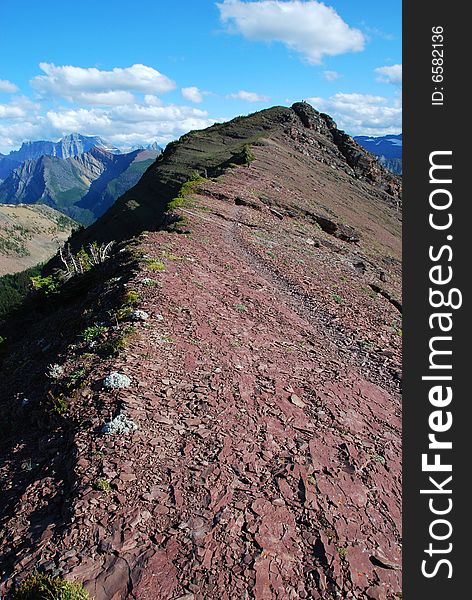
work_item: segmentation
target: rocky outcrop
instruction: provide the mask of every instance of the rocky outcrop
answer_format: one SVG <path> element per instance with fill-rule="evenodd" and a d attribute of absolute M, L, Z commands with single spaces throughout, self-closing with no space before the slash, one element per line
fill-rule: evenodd
<path fill-rule="evenodd" d="M 347 163 L 358 177 L 372 181 L 397 200 L 401 200 L 401 181 L 384 168 L 374 156 L 369 153 L 349 135 L 343 131 L 338 129 L 336 124 L 330 116 L 317 111 L 309 104 L 305 102 L 294 103 L 292 108 L 300 118 L 305 127 L 330 136 L 345 159 Z"/>

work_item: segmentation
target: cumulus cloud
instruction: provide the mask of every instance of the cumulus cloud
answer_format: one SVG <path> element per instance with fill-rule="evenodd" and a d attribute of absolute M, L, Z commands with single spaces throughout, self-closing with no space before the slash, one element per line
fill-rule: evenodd
<path fill-rule="evenodd" d="M 333 117 L 339 127 L 346 130 L 350 135 L 383 135 L 400 133 L 402 128 L 402 109 L 398 99 L 392 101 L 382 96 L 378 96 L 353 93 L 338 93 L 326 99 L 317 97 L 307 99 L 316 109 L 329 114 Z"/>
<path fill-rule="evenodd" d="M 185 87 L 181 89 L 182 96 L 186 99 L 192 102 L 197 103 L 201 103 L 203 100 L 203 93 L 199 89 L 199 88 L 195 86 Z"/>
<path fill-rule="evenodd" d="M 0 119 L 8 119 L 23 118 L 26 114 L 24 110 L 19 106 L 12 104 L 0 104 Z"/>
<path fill-rule="evenodd" d="M 18 91 L 18 87 L 13 83 L 8 80 L 4 80 L 0 79 L 0 92 L 13 93 L 17 92 Z"/>
<path fill-rule="evenodd" d="M 40 68 L 44 74 L 34 77 L 30 83 L 39 93 L 62 97 L 72 101 L 86 100 L 88 94 L 107 94 L 109 100 L 113 98 L 113 94 L 120 93 L 140 92 L 150 94 L 159 94 L 168 92 L 175 88 L 175 84 L 172 80 L 153 68 L 142 64 L 135 64 L 127 68 L 115 67 L 110 71 L 100 70 L 96 68 L 86 68 L 67 65 L 63 66 L 57 66 L 51 63 L 40 63 Z"/>
<path fill-rule="evenodd" d="M 241 89 L 239 92 L 230 94 L 227 97 L 231 99 L 240 100 L 248 102 L 266 102 L 271 99 L 267 96 L 261 95 L 255 92 L 246 91 Z"/>
<path fill-rule="evenodd" d="M 327 81 L 332 82 L 340 78 L 341 76 L 338 72 L 329 70 L 327 70 L 323 72 L 323 76 Z"/>
<path fill-rule="evenodd" d="M 149 143 L 152 139 L 164 144 L 191 130 L 205 128 L 214 122 L 206 111 L 189 106 L 165 105 L 156 101 L 156 97 L 149 95 L 143 103 L 134 103 L 114 106 L 72 107 L 62 107 L 50 109 L 31 103 L 28 112 L 20 106 L 0 104 L 0 152 L 7 152 L 20 146 L 23 141 L 37 139 L 58 139 L 64 135 L 74 132 L 79 132 L 85 135 L 98 135 L 118 146 L 124 147 L 140 143 Z"/>
<path fill-rule="evenodd" d="M 134 101 L 135 97 L 131 92 L 122 90 L 115 90 L 117 91 L 99 92 L 82 92 L 77 95 L 75 99 L 78 103 L 89 105 L 103 105 L 108 106 L 128 104 Z"/>
<path fill-rule="evenodd" d="M 66 134 L 77 132 L 87 135 L 99 135 L 120 147 L 157 140 L 163 145 L 190 130 L 205 128 L 214 122 L 205 110 L 186 105 L 164 104 L 159 95 L 176 88 L 174 82 L 151 67 L 136 65 L 126 68 L 117 68 L 107 71 L 97 69 L 68 66 L 57 66 L 47 63 L 41 63 L 42 74 L 32 80 L 31 85 L 38 94 L 39 101 L 34 102 L 23 96 L 14 96 L 9 104 L 0 104 L 0 151 L 5 152 L 19 146 L 24 140 L 39 139 L 57 139 Z M 74 104 L 65 106 L 57 102 L 61 97 Z"/>
<path fill-rule="evenodd" d="M 162 106 L 163 104 L 162 100 L 158 97 L 154 95 L 148 94 L 147 93 L 144 97 L 144 101 L 147 105 L 154 106 Z"/>
<path fill-rule="evenodd" d="M 385 83 L 389 83 L 395 85 L 402 85 L 402 64 L 396 64 L 391 66 L 384 66 L 376 68 L 375 72 L 379 75 L 378 80 Z"/>
<path fill-rule="evenodd" d="M 227 26 L 229 31 L 239 33 L 250 40 L 270 42 L 274 41 L 283 43 L 289 48 L 299 53 L 311 64 L 320 64 L 324 55 L 330 56 L 364 50 L 365 38 L 361 31 L 350 27 L 333 8 L 315 0 L 304 2 L 297 0 L 268 0 L 245 2 L 241 0 L 225 0 L 217 4 L 222 22 Z"/>
<path fill-rule="evenodd" d="M 98 135 L 118 145 L 122 145 L 126 143 L 138 143 L 156 139 L 161 142 L 165 143 L 190 130 L 204 128 L 213 123 L 206 111 L 186 106 L 168 105 L 169 106 L 146 105 L 134 103 L 127 105 L 113 107 L 109 109 L 99 108 L 86 108 L 50 110 L 46 113 L 46 119 L 50 127 L 60 135 L 76 131 L 80 132 L 86 135 Z"/>

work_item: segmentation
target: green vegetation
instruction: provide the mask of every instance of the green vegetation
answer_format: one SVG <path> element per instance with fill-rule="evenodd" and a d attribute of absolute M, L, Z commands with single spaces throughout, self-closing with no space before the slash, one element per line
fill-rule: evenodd
<path fill-rule="evenodd" d="M 133 311 L 132 307 L 128 306 L 126 306 L 116 310 L 114 313 L 114 315 L 117 321 L 121 321 L 125 320 L 131 316 L 133 312 Z"/>
<path fill-rule="evenodd" d="M 47 295 L 57 292 L 60 286 L 60 282 L 58 280 L 55 276 L 51 275 L 44 277 L 39 275 L 37 276 L 31 277 L 31 282 L 33 289 L 41 292 Z"/>
<path fill-rule="evenodd" d="M 385 457 L 379 454 L 373 454 L 372 457 L 375 462 L 382 464 L 386 464 L 386 460 Z"/>
<path fill-rule="evenodd" d="M 371 288 L 367 286 L 363 286 L 361 289 L 366 295 L 374 299 L 378 298 L 377 297 L 377 293 Z"/>
<path fill-rule="evenodd" d="M 81 336 L 84 341 L 88 343 L 92 342 L 98 338 L 103 334 L 107 332 L 108 328 L 105 326 L 99 325 L 95 325 L 85 329 Z"/>
<path fill-rule="evenodd" d="M 67 413 L 69 407 L 68 405 L 68 401 L 63 394 L 56 396 L 51 392 L 49 390 L 48 395 L 47 406 L 49 414 L 61 416 Z"/>
<path fill-rule="evenodd" d="M 201 176 L 198 172 L 194 171 L 191 175 L 187 182 L 182 185 L 177 196 L 167 204 L 166 210 L 173 210 L 182 206 L 185 204 L 189 196 L 197 192 L 198 189 L 201 184 L 207 181 L 207 179 Z"/>
<path fill-rule="evenodd" d="M 20 235 L 15 235 L 12 230 L 8 230 L 9 237 L 7 238 L 0 236 L 0 253 L 5 255 L 10 256 L 24 257 L 30 254 L 26 247 L 24 242 Z"/>
<path fill-rule="evenodd" d="M 113 489 L 110 483 L 105 479 L 97 479 L 97 480 L 93 482 L 92 486 L 94 490 L 103 492 L 108 493 L 112 493 Z"/>
<path fill-rule="evenodd" d="M 79 367 L 72 371 L 68 377 L 68 386 L 69 388 L 73 388 L 80 384 L 81 382 L 84 378 L 86 374 L 86 369 L 82 367 Z"/>
<path fill-rule="evenodd" d="M 250 144 L 245 144 L 242 149 L 240 155 L 243 162 L 243 164 L 248 165 L 252 163 L 255 159 L 255 156 L 252 150 L 252 148 Z"/>
<path fill-rule="evenodd" d="M 36 266 L 19 273 L 0 277 L 0 319 L 4 317 L 21 304 L 31 290 L 31 278 L 40 275 L 41 271 L 41 266 Z"/>
<path fill-rule="evenodd" d="M 14 593 L 13 600 L 89 600 L 89 594 L 82 585 L 78 583 L 66 581 L 58 577 L 54 577 L 36 572 L 27 577 Z"/>
<path fill-rule="evenodd" d="M 173 261 L 182 260 L 182 258 L 178 256 L 167 250 L 162 250 L 161 253 L 162 257 L 169 260 Z"/>
<path fill-rule="evenodd" d="M 165 264 L 161 261 L 154 260 L 150 259 L 151 260 L 146 261 L 146 265 L 149 270 L 154 271 L 161 272 L 165 271 Z"/>
<path fill-rule="evenodd" d="M 114 358 L 128 347 L 131 338 L 135 333 L 135 327 L 130 326 L 115 335 L 99 346 L 96 353 L 103 359 Z"/>
<path fill-rule="evenodd" d="M 243 304 L 235 304 L 234 307 L 238 312 L 248 312 L 248 311 L 247 307 Z"/>
<path fill-rule="evenodd" d="M 61 214 L 58 218 L 56 222 L 58 230 L 61 231 L 66 231 L 69 229 L 75 230 L 78 229 L 79 225 L 74 221 L 68 217 L 66 216 Z"/>
<path fill-rule="evenodd" d="M 338 304 L 344 304 L 344 299 L 338 294 L 334 293 L 333 295 L 332 293 L 332 299 Z"/>
<path fill-rule="evenodd" d="M 152 279 L 148 278 L 146 278 L 142 280 L 141 283 L 147 287 L 155 287 L 157 284 L 158 286 L 157 282 Z"/>
<path fill-rule="evenodd" d="M 134 290 L 129 290 L 124 294 L 123 299 L 123 305 L 129 307 L 138 305 L 140 301 L 140 296 L 138 292 Z"/>
<path fill-rule="evenodd" d="M 393 324 L 392 329 L 394 333 L 400 337 L 402 337 L 402 328 L 399 326 L 395 324 Z"/>
<path fill-rule="evenodd" d="M 347 557 L 347 548 L 345 547 L 340 547 L 338 548 L 337 549 L 338 553 L 342 561 L 343 560 Z"/>

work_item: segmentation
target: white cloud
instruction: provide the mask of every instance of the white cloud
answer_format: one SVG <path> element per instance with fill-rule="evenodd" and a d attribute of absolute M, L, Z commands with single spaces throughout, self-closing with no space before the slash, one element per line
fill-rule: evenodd
<path fill-rule="evenodd" d="M 104 105 L 106 106 L 121 105 L 133 102 L 135 98 L 131 92 L 122 90 L 115 90 L 117 91 L 99 92 L 82 92 L 75 97 L 76 102 L 87 105 Z"/>
<path fill-rule="evenodd" d="M 0 104 L 0 119 L 10 119 L 21 118 L 26 115 L 25 111 L 19 106 L 15 106 L 14 104 Z"/>
<path fill-rule="evenodd" d="M 158 97 L 154 95 L 148 94 L 147 93 L 144 97 L 144 101 L 147 105 L 154 106 L 162 106 L 163 104 L 162 100 Z"/>
<path fill-rule="evenodd" d="M 267 96 L 261 95 L 255 92 L 246 91 L 241 89 L 239 92 L 230 94 L 226 97 L 233 99 L 245 101 L 250 102 L 267 102 L 271 99 Z"/>
<path fill-rule="evenodd" d="M 7 152 L 20 146 L 23 141 L 39 139 L 58 139 L 64 135 L 74 132 L 79 132 L 85 135 L 98 135 L 118 146 L 127 146 L 156 140 L 163 145 L 190 130 L 205 128 L 214 122 L 204 110 L 188 106 L 159 104 L 158 99 L 149 94 L 143 103 L 134 102 L 129 104 L 113 106 L 76 107 L 72 108 L 61 107 L 48 110 L 40 105 L 30 102 L 27 107 L 27 99 L 22 99 L 19 105 L 0 104 L 0 152 Z"/>
<path fill-rule="evenodd" d="M 199 89 L 199 88 L 195 86 L 185 87 L 181 89 L 182 96 L 186 99 L 192 102 L 199 103 L 203 102 L 203 93 Z"/>
<path fill-rule="evenodd" d="M 245 2 L 241 0 L 226 0 L 217 4 L 222 22 L 228 26 L 230 32 L 236 32 L 251 40 L 271 42 L 276 41 L 299 53 L 312 64 L 320 64 L 323 57 L 364 50 L 365 37 L 361 31 L 350 27 L 337 13 L 333 8 L 314 0 L 303 2 L 299 0 L 268 0 Z"/>
<path fill-rule="evenodd" d="M 338 93 L 326 99 L 314 97 L 307 99 L 317 110 L 328 113 L 336 122 L 340 129 L 345 129 L 350 135 L 382 135 L 400 133 L 402 129 L 402 110 L 399 99 L 391 100 L 384 97 L 354 93 Z"/>
<path fill-rule="evenodd" d="M 32 79 L 31 84 L 39 93 L 62 97 L 72 101 L 87 100 L 87 95 L 94 94 L 108 94 L 109 99 L 116 93 L 140 92 L 150 94 L 156 94 L 168 92 L 175 88 L 175 83 L 167 77 L 151 67 L 141 64 L 136 64 L 126 68 L 117 67 L 109 71 L 100 70 L 96 68 L 85 68 L 73 66 L 59 66 L 49 63 L 40 63 L 40 68 L 46 74 L 37 76 Z"/>
<path fill-rule="evenodd" d="M 332 82 L 340 78 L 341 76 L 338 72 L 329 70 L 327 70 L 323 72 L 323 76 L 327 81 Z"/>
<path fill-rule="evenodd" d="M 387 83 L 398 85 L 402 84 L 402 64 L 396 64 L 391 66 L 385 66 L 376 68 L 375 71 L 379 76 L 378 80 Z"/>
<path fill-rule="evenodd" d="M 18 87 L 13 83 L 8 80 L 4 80 L 0 79 L 0 92 L 13 93 L 17 92 L 18 91 Z"/>
<path fill-rule="evenodd" d="M 190 130 L 205 128 L 214 122 L 205 111 L 190 107 L 173 105 L 163 106 L 135 104 L 112 107 L 111 109 L 97 108 L 87 109 L 83 108 L 73 109 L 51 110 L 46 113 L 46 119 L 50 128 L 60 135 L 72 132 L 78 131 L 86 135 L 98 135 L 109 141 L 119 145 L 130 143 L 138 143 L 156 139 L 160 142 L 165 143 Z"/>

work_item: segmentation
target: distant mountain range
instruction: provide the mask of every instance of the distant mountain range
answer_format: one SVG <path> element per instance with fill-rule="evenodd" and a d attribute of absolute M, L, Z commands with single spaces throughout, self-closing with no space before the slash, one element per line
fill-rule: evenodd
<path fill-rule="evenodd" d="M 155 142 L 146 148 L 136 148 L 125 152 L 104 141 L 100 137 L 71 134 L 56 142 L 44 141 L 24 142 L 20 149 L 5 156 L 0 156 L 0 203 L 19 204 L 31 204 L 42 203 L 54 208 L 85 225 L 89 224 L 106 211 L 116 199 L 136 183 L 144 172 L 163 150 Z"/>
<path fill-rule="evenodd" d="M 379 162 L 391 171 L 398 174 L 402 174 L 402 134 L 396 135 L 388 135 L 379 137 L 363 136 L 358 136 L 354 138 L 358 143 L 371 153 L 379 157 Z"/>

